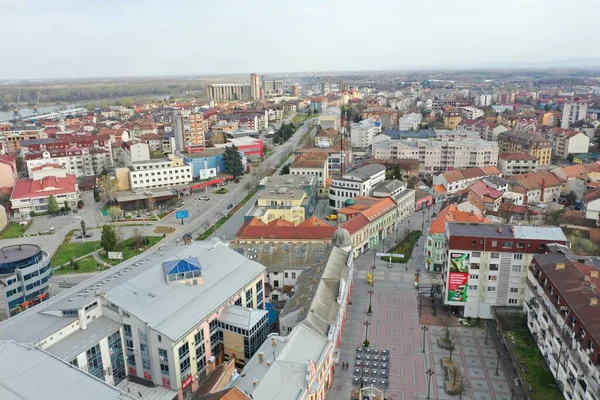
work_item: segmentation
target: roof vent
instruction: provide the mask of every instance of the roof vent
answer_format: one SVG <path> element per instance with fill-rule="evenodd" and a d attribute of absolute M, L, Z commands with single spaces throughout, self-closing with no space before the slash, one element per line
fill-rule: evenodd
<path fill-rule="evenodd" d="M 259 352 L 258 355 L 258 359 L 259 363 L 263 363 L 264 359 L 264 354 L 263 352 Z"/>
<path fill-rule="evenodd" d="M 591 271 L 590 273 L 590 277 L 594 278 L 598 278 L 598 271 Z"/>
<path fill-rule="evenodd" d="M 556 266 L 557 267 L 554 269 L 559 270 L 565 269 L 565 263 L 557 263 Z"/>
<path fill-rule="evenodd" d="M 258 385 L 259 381 L 258 379 L 254 379 L 253 382 L 253 386 L 257 387 L 256 386 Z"/>
<path fill-rule="evenodd" d="M 272 363 L 272 362 L 269 358 L 269 360 L 267 360 L 266 364 L 268 365 L 266 366 L 270 366 Z"/>
<path fill-rule="evenodd" d="M 498 232 L 501 233 L 502 231 L 502 226 L 498 226 Z"/>
<path fill-rule="evenodd" d="M 598 303 L 598 299 L 597 297 L 593 297 L 591 298 L 590 299 L 590 305 L 597 305 Z"/>

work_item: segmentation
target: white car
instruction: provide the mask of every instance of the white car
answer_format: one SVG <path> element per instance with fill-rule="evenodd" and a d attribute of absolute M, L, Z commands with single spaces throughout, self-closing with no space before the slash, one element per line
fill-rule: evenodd
<path fill-rule="evenodd" d="M 210 200 L 208 196 L 201 196 L 200 195 L 199 200 L 203 200 L 208 201 Z"/>

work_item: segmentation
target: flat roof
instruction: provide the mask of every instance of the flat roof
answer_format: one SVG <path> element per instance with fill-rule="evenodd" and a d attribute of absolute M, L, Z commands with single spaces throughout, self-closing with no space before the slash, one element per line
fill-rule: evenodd
<path fill-rule="evenodd" d="M 232 305 L 229 305 L 224 308 L 219 317 L 219 321 L 222 323 L 226 323 L 232 325 L 245 329 L 250 329 L 260 322 L 264 316 L 268 311 Z"/>
<path fill-rule="evenodd" d="M 0 265 L 6 263 L 10 263 L 22 260 L 33 256 L 41 251 L 41 249 L 39 246 L 31 244 L 20 244 L 16 245 L 11 245 L 0 248 Z"/>
<path fill-rule="evenodd" d="M 196 241 L 184 247 L 175 245 L 159 247 L 141 254 L 93 277 L 74 287 L 65 291 L 30 309 L 0 323 L 0 340 L 17 340 L 21 342 L 36 343 L 71 323 L 78 318 L 57 316 L 60 311 L 78 309 L 99 300 L 102 294 L 106 294 L 107 300 L 129 312 L 148 324 L 152 328 L 162 333 L 175 341 L 191 328 L 200 322 L 227 300 L 234 290 L 257 278 L 263 273 L 264 267 L 229 248 L 216 237 L 208 241 Z M 167 284 L 162 265 L 163 261 L 174 260 L 180 257 L 197 257 L 202 263 L 203 285 L 195 285 Z"/>
<path fill-rule="evenodd" d="M 45 351 L 30 345 L 18 343 L 11 341 L 1 341 L 0 346 L 0 393 L 0 398 L 26 400 L 36 399 L 55 400 L 112 400 L 135 399 L 115 387 L 91 375 Z"/>
<path fill-rule="evenodd" d="M 548 226 L 524 226 L 505 224 L 469 223 L 465 223 L 447 222 L 447 230 L 451 236 L 469 236 L 467 237 L 477 236 L 489 238 L 507 238 L 518 239 L 545 240 L 550 241 L 554 240 L 559 241 L 568 241 L 560 227 Z"/>
<path fill-rule="evenodd" d="M 217 147 L 216 148 L 212 148 L 206 149 L 200 152 L 190 153 L 184 152 L 180 152 L 180 153 L 183 157 L 192 158 L 198 158 L 213 157 L 218 155 L 222 155 L 225 151 L 225 148 L 221 148 Z"/>

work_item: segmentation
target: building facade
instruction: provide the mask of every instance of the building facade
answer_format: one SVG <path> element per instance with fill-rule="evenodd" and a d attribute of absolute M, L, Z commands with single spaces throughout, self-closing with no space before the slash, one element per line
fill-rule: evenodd
<path fill-rule="evenodd" d="M 209 100 L 214 101 L 242 101 L 252 99 L 252 90 L 250 84 L 209 84 L 206 89 Z M 256 96 L 256 89 L 254 93 Z"/>
<path fill-rule="evenodd" d="M 563 105 L 562 117 L 561 122 L 561 128 L 568 129 L 570 125 L 578 121 L 586 118 L 587 116 L 588 103 L 584 101 L 574 101 L 572 102 L 568 102 Z"/>
<path fill-rule="evenodd" d="M 329 192 L 329 206 L 335 210 L 342 208 L 346 205 L 346 201 L 357 196 L 370 196 L 372 192 L 372 188 L 379 183 L 385 181 L 385 176 L 386 166 L 379 164 L 369 164 L 355 170 L 355 171 L 345 174 L 340 178 L 333 179 Z"/>
<path fill-rule="evenodd" d="M 356 147 L 367 148 L 371 146 L 373 142 L 373 138 L 380 132 L 380 126 L 374 121 L 364 120 L 358 123 L 351 123 L 350 128 L 351 142 L 352 146 Z"/>
<path fill-rule="evenodd" d="M 532 172 L 537 172 L 538 166 L 538 162 L 537 158 L 526 152 L 520 152 L 518 153 L 505 153 L 500 155 L 498 161 L 498 167 L 504 176 L 516 175 L 521 174 L 526 174 Z"/>
<path fill-rule="evenodd" d="M 526 152 L 537 158 L 539 166 L 549 165 L 552 157 L 552 145 L 551 141 L 538 134 L 532 134 L 522 131 L 508 131 L 498 135 L 498 141 L 502 153 Z"/>
<path fill-rule="evenodd" d="M 534 255 L 545 253 L 549 244 L 567 244 L 567 238 L 559 227 L 519 226 L 504 224 L 467 224 L 448 222 L 446 228 L 447 256 L 442 275 L 442 285 L 444 304 L 448 305 L 459 315 L 466 317 L 490 319 L 492 315 L 492 305 L 523 307 L 528 267 Z"/>
<path fill-rule="evenodd" d="M 158 188 L 163 187 L 173 187 L 190 183 L 193 179 L 192 171 L 192 167 L 186 164 L 181 161 L 164 159 L 152 159 L 154 160 L 139 161 L 132 164 L 129 168 L 129 187 L 133 190 Z"/>

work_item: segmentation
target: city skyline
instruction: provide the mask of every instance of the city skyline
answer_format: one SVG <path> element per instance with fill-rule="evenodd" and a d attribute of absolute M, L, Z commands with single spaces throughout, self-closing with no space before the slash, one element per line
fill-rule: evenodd
<path fill-rule="evenodd" d="M 592 25 L 580 24 L 578 11 L 595 5 L 591 0 L 578 0 L 576 5 L 557 1 L 511 0 L 498 9 L 472 0 L 449 3 L 435 0 L 423 4 L 411 1 L 400 2 L 381 0 L 365 5 L 354 0 L 343 2 L 336 0 L 326 2 L 287 0 L 226 0 L 215 3 L 198 4 L 183 0 L 166 3 L 158 0 L 111 1 L 92 6 L 68 0 L 54 2 L 1 0 L 0 7 L 5 15 L 12 16 L 0 28 L 0 33 L 12 39 L 5 44 L 4 54 L 16 60 L 31 60 L 27 62 L 3 63 L 0 67 L 0 79 L 45 79 L 107 77 L 229 74 L 259 72 L 264 73 L 312 71 L 401 70 L 474 67 L 501 67 L 556 64 L 553 60 L 570 60 L 575 64 L 585 64 L 585 58 L 594 65 L 600 64 L 584 41 L 575 41 L 550 26 L 575 25 L 583 37 L 592 35 Z M 393 15 L 389 24 L 384 20 Z"/>

